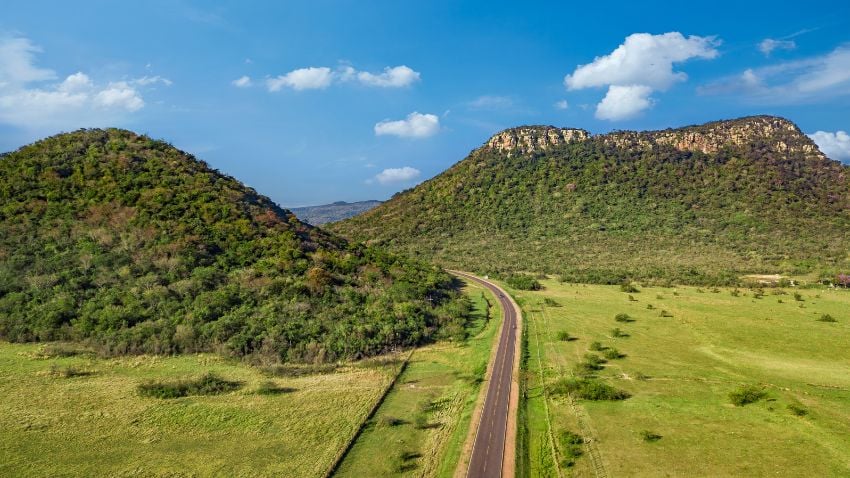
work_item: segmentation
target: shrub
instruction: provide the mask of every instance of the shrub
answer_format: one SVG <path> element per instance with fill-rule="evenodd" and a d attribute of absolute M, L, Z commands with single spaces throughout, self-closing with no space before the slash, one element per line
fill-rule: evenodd
<path fill-rule="evenodd" d="M 570 431 L 563 431 L 559 438 L 560 448 L 563 458 L 561 465 L 564 467 L 571 467 L 575 465 L 575 461 L 583 454 L 583 450 L 582 446 L 585 441 L 581 436 Z"/>
<path fill-rule="evenodd" d="M 662 437 L 661 435 L 649 430 L 644 430 L 640 432 L 642 440 L 646 442 L 655 442 L 661 439 Z"/>
<path fill-rule="evenodd" d="M 654 306 L 651 304 L 647 304 L 647 309 L 650 310 L 654 310 Z"/>
<path fill-rule="evenodd" d="M 791 403 L 793 404 L 788 404 L 787 407 L 792 414 L 796 416 L 800 417 L 804 416 L 808 414 L 808 410 L 800 405 Z"/>
<path fill-rule="evenodd" d="M 385 427 L 393 427 L 402 425 L 408 423 L 404 420 L 393 416 L 388 415 L 380 417 L 377 421 L 378 426 Z"/>
<path fill-rule="evenodd" d="M 669 312 L 665 310 L 662 310 L 660 313 L 660 317 L 669 318 L 673 317 L 673 315 Z"/>
<path fill-rule="evenodd" d="M 762 388 L 750 385 L 747 385 L 729 393 L 729 398 L 732 404 L 736 406 L 744 406 L 748 404 L 754 403 L 766 397 L 767 393 Z"/>
<path fill-rule="evenodd" d="M 825 322 L 838 322 L 829 314 L 823 314 L 818 320 L 817 318 L 818 321 Z"/>
<path fill-rule="evenodd" d="M 552 394 L 568 394 L 576 398 L 580 399 L 596 401 L 613 401 L 624 400 L 630 397 L 630 393 L 614 388 L 595 379 L 585 378 L 564 378 L 555 383 L 551 388 Z"/>
<path fill-rule="evenodd" d="M 53 364 L 50 369 L 49 373 L 51 376 L 63 378 L 71 378 L 91 375 L 93 373 L 91 372 L 79 369 L 73 366 L 63 367 Z"/>
<path fill-rule="evenodd" d="M 611 360 L 620 359 L 625 357 L 625 354 L 620 353 L 616 348 L 607 348 L 603 353 L 603 355 L 606 359 Z"/>
<path fill-rule="evenodd" d="M 74 345 L 63 343 L 50 343 L 52 344 L 47 344 L 36 354 L 40 358 L 64 358 L 81 355 L 89 354 L 93 353 L 91 351 Z"/>
<path fill-rule="evenodd" d="M 139 394 L 144 397 L 166 399 L 197 395 L 213 395 L 220 394 L 236 390 L 242 387 L 242 382 L 230 381 L 226 380 L 212 373 L 208 373 L 197 379 L 193 380 L 185 380 L 169 382 L 160 382 L 154 381 L 140 384 L 137 389 Z"/>
<path fill-rule="evenodd" d="M 548 297 L 544 297 L 544 305 L 551 307 L 561 307 L 560 303 Z"/>
<path fill-rule="evenodd" d="M 256 392 L 256 393 L 262 395 L 276 395 L 286 393 L 290 393 L 296 390 L 294 388 L 286 387 L 282 387 L 271 381 L 268 381 L 261 383 Z"/>
<path fill-rule="evenodd" d="M 634 321 L 628 314 L 622 313 L 618 313 L 615 317 L 616 322 L 627 323 L 632 322 Z"/>
<path fill-rule="evenodd" d="M 542 285 L 534 277 L 523 274 L 514 274 L 505 278 L 505 282 L 511 287 L 518 290 L 542 290 Z"/>
<path fill-rule="evenodd" d="M 632 302 L 637 302 L 637 300 L 632 294 L 628 295 L 628 300 Z"/>
<path fill-rule="evenodd" d="M 570 341 L 571 337 L 568 332 L 564 331 L 559 331 L 557 334 L 557 339 L 560 341 Z"/>
<path fill-rule="evenodd" d="M 589 349 L 593 351 L 600 351 L 605 350 L 605 348 L 602 344 L 602 343 L 598 341 L 595 341 L 590 344 Z"/>
<path fill-rule="evenodd" d="M 612 338 L 624 338 L 629 336 L 629 335 L 618 328 L 613 328 L 610 333 Z"/>
<path fill-rule="evenodd" d="M 640 292 L 631 282 L 625 281 L 620 285 L 620 289 L 622 292 L 631 293 L 636 293 Z"/>
<path fill-rule="evenodd" d="M 793 296 L 795 300 L 801 302 L 805 300 L 799 292 L 795 292 L 793 295 Z"/>
<path fill-rule="evenodd" d="M 586 363 L 590 364 L 595 367 L 598 367 L 598 369 L 601 369 L 603 364 L 606 363 L 606 360 L 599 356 L 595 354 L 587 353 L 584 357 Z"/>
<path fill-rule="evenodd" d="M 737 289 L 733 289 L 735 290 L 730 291 L 730 294 L 734 297 L 739 297 L 740 295 L 740 291 Z"/>

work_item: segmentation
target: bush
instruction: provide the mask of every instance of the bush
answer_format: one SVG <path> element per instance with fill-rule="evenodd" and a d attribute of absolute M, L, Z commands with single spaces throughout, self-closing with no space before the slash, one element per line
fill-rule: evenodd
<path fill-rule="evenodd" d="M 560 435 L 559 440 L 560 448 L 563 458 L 561 465 L 566 468 L 574 466 L 576 459 L 583 455 L 583 445 L 585 441 L 581 436 L 570 431 L 563 431 Z"/>
<path fill-rule="evenodd" d="M 622 292 L 631 293 L 638 293 L 641 291 L 630 282 L 626 281 L 621 284 L 620 289 Z"/>
<path fill-rule="evenodd" d="M 551 388 L 552 393 L 561 395 L 568 394 L 576 398 L 580 399 L 596 401 L 612 401 L 625 400 L 631 396 L 628 392 L 614 388 L 595 379 L 585 378 L 564 378 L 555 383 Z"/>
<path fill-rule="evenodd" d="M 611 360 L 620 359 L 625 357 L 625 354 L 620 353 L 616 348 L 607 348 L 603 353 L 603 355 L 606 359 Z"/>
<path fill-rule="evenodd" d="M 628 314 L 622 313 L 618 313 L 615 317 L 616 322 L 627 323 L 632 322 L 634 321 Z"/>
<path fill-rule="evenodd" d="M 601 351 L 605 350 L 605 348 L 602 344 L 602 343 L 598 341 L 595 341 L 590 344 L 589 349 L 593 351 Z"/>
<path fill-rule="evenodd" d="M 646 442 L 655 442 L 661 439 L 662 437 L 661 435 L 649 430 L 644 430 L 640 432 L 642 440 Z"/>
<path fill-rule="evenodd" d="M 518 290 L 541 290 L 542 286 L 538 280 L 531 276 L 523 274 L 514 274 L 505 278 L 505 282 L 511 287 Z"/>
<path fill-rule="evenodd" d="M 569 341 L 572 339 L 569 333 L 565 331 L 559 331 L 557 334 L 557 339 L 560 341 Z"/>
<path fill-rule="evenodd" d="M 65 378 L 71 378 L 91 375 L 93 373 L 91 372 L 79 369 L 73 366 L 63 367 L 53 364 L 50 369 L 49 373 L 51 376 Z"/>
<path fill-rule="evenodd" d="M 544 304 L 545 306 L 554 307 L 561 307 L 560 303 L 548 297 L 544 297 Z"/>
<path fill-rule="evenodd" d="M 674 315 L 665 310 L 662 310 L 660 313 L 660 317 L 667 318 L 672 318 L 673 316 Z"/>
<path fill-rule="evenodd" d="M 201 395 L 213 395 L 225 393 L 239 389 L 243 384 L 240 382 L 226 380 L 212 373 L 208 373 L 195 380 L 185 380 L 169 382 L 158 382 L 154 381 L 140 384 L 137 389 L 139 394 L 144 397 L 167 399 Z"/>
<path fill-rule="evenodd" d="M 647 307 L 645 307 L 649 310 L 654 310 L 655 307 L 651 304 L 647 304 Z"/>
<path fill-rule="evenodd" d="M 804 416 L 808 414 L 808 410 L 800 405 L 791 403 L 793 404 L 788 404 L 787 407 L 792 414 L 796 416 L 800 417 Z"/>
<path fill-rule="evenodd" d="M 637 300 L 632 294 L 628 295 L 628 300 L 632 302 L 637 302 Z"/>
<path fill-rule="evenodd" d="M 755 386 L 749 385 L 740 388 L 729 393 L 729 398 L 732 404 L 736 406 L 744 406 L 748 404 L 754 403 L 766 397 L 767 393 L 761 388 Z"/>
<path fill-rule="evenodd" d="M 393 416 L 388 415 L 380 417 L 377 421 L 378 426 L 383 427 L 393 427 L 402 425 L 408 423 L 404 420 Z"/>
<path fill-rule="evenodd" d="M 838 322 L 829 314 L 823 314 L 818 320 L 817 318 L 818 321 L 825 322 Z"/>
<path fill-rule="evenodd" d="M 801 302 L 805 300 L 799 292 L 795 292 L 793 295 L 793 296 L 795 300 Z"/>
<path fill-rule="evenodd" d="M 275 395 L 294 392 L 295 390 L 294 388 L 286 387 L 282 387 L 271 381 L 268 381 L 261 383 L 256 392 L 256 393 L 262 395 Z"/>
<path fill-rule="evenodd" d="M 629 335 L 618 328 L 613 328 L 610 333 L 612 338 L 625 338 L 629 336 Z"/>
<path fill-rule="evenodd" d="M 77 346 L 65 343 L 50 343 L 52 344 L 47 344 L 36 354 L 40 358 L 64 358 L 81 355 L 87 355 L 92 353 L 90 350 Z"/>

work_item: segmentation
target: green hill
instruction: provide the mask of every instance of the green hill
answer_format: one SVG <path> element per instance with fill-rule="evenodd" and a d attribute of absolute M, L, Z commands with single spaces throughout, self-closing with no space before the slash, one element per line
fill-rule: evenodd
<path fill-rule="evenodd" d="M 446 265 L 485 272 L 527 271 L 562 274 L 567 280 L 615 283 L 627 277 L 687 283 L 732 283 L 743 273 L 833 274 L 850 268 L 850 168 L 825 157 L 793 123 L 780 118 L 762 116 L 654 132 L 619 132 L 592 136 L 582 130 L 537 126 L 514 128 L 501 132 L 444 173 L 359 216 L 331 225 L 330 229 L 358 240 L 365 240 Z"/>
<path fill-rule="evenodd" d="M 467 305 L 458 296 L 451 277 L 436 267 L 354 244 L 303 223 L 261 195 L 167 144 L 123 130 L 81 130 L 45 139 L 0 157 L 0 338 L 15 341 L 56 340 L 87 340 L 104 353 L 177 352 L 211 350 L 272 360 L 317 361 L 376 354 L 399 346 L 415 345 L 440 336 L 462 334 Z"/>
<path fill-rule="evenodd" d="M 340 221 L 364 212 L 381 204 L 381 201 L 373 200 L 368 200 L 349 203 L 348 202 L 340 201 L 329 204 L 313 206 L 295 207 L 290 209 L 297 217 L 308 224 L 320 226 L 332 222 Z"/>

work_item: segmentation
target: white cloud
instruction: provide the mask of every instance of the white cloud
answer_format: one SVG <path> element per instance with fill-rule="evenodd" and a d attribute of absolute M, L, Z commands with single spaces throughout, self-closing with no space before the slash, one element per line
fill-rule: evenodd
<path fill-rule="evenodd" d="M 96 93 L 93 98 L 94 104 L 100 107 L 109 109 L 114 108 L 123 109 L 127 111 L 132 112 L 139 110 L 144 106 L 144 102 L 135 89 L 125 82 L 118 82 L 116 83 L 110 83 L 107 88 Z"/>
<path fill-rule="evenodd" d="M 7 38 L 0 40 L 0 88 L 18 87 L 27 83 L 39 81 L 52 80 L 56 78 L 55 72 L 49 69 L 43 69 L 35 66 L 34 56 L 43 50 L 36 46 L 27 38 Z"/>
<path fill-rule="evenodd" d="M 837 48 L 828 54 L 795 61 L 783 62 L 764 67 L 747 69 L 743 73 L 720 80 L 700 88 L 698 92 L 706 94 L 741 94 L 759 102 L 778 104 L 825 101 L 839 96 L 850 95 L 850 46 L 846 45 Z"/>
<path fill-rule="evenodd" d="M 569 103 L 565 100 L 561 100 L 554 103 L 555 110 L 556 109 L 561 110 L 565 110 L 569 108 Z"/>
<path fill-rule="evenodd" d="M 385 120 L 376 124 L 374 128 L 375 134 L 379 136 L 384 135 L 392 135 L 401 137 L 418 138 L 422 138 L 431 136 L 437 133 L 440 127 L 438 116 L 431 114 L 421 114 L 417 112 L 413 112 L 406 117 L 406 119 L 397 121 Z"/>
<path fill-rule="evenodd" d="M 608 55 L 595 58 L 592 63 L 578 66 L 572 74 L 565 76 L 564 83 L 567 89 L 574 90 L 597 87 L 609 87 L 607 95 L 597 106 L 597 117 L 613 120 L 629 117 L 651 106 L 653 102 L 647 97 L 654 91 L 665 91 L 676 83 L 686 81 L 687 74 L 673 69 L 674 64 L 683 62 L 693 58 L 710 59 L 716 58 L 719 54 L 716 48 L 720 43 L 715 37 L 685 36 L 678 32 L 670 32 L 665 34 L 655 35 L 644 33 L 636 33 L 628 36 L 623 43 Z M 613 101 L 618 98 L 629 102 L 622 106 L 613 105 Z"/>
<path fill-rule="evenodd" d="M 361 71 L 356 73 L 357 80 L 361 83 L 368 86 L 385 87 L 405 87 L 410 85 L 420 79 L 420 73 L 404 65 L 393 67 L 386 67 L 382 73 L 377 74 Z"/>
<path fill-rule="evenodd" d="M 374 177 L 380 183 L 385 185 L 388 184 L 399 183 L 411 181 L 419 177 L 421 173 L 419 170 L 408 166 L 400 168 L 391 168 L 385 169 Z"/>
<path fill-rule="evenodd" d="M 758 44 L 758 48 L 765 56 L 769 56 L 774 50 L 792 50 L 796 48 L 796 43 L 792 40 L 777 40 L 768 38 L 763 40 Z"/>
<path fill-rule="evenodd" d="M 297 91 L 309 89 L 325 89 L 331 84 L 333 77 L 331 69 L 326 67 L 308 67 L 294 70 L 284 75 L 268 79 L 267 84 L 268 90 L 272 92 L 278 91 L 285 86 L 293 89 Z"/>
<path fill-rule="evenodd" d="M 358 70 L 349 65 L 340 67 L 335 71 L 328 67 L 313 67 L 298 69 L 278 77 L 267 79 L 267 86 L 270 91 L 277 91 L 286 86 L 295 90 L 314 89 L 324 89 L 335 83 L 355 81 L 365 86 L 389 88 L 397 88 L 409 86 L 420 79 L 420 73 L 404 65 L 393 67 L 385 67 L 383 73 L 372 73 Z"/>
<path fill-rule="evenodd" d="M 597 105 L 595 117 L 604 120 L 622 120 L 634 117 L 642 111 L 652 106 L 653 101 L 649 96 L 653 91 L 651 87 L 643 85 L 633 85 L 625 86 L 611 85 L 606 95 L 601 102 Z"/>
<path fill-rule="evenodd" d="M 137 79 L 99 84 L 84 73 L 78 72 L 70 75 L 60 82 L 52 82 L 57 76 L 53 71 L 35 66 L 35 54 L 42 51 L 28 39 L 22 38 L 0 39 L 0 123 L 22 128 L 41 133 L 59 129 L 68 129 L 90 126 L 102 126 L 114 123 L 129 113 L 133 113 L 144 107 L 144 101 L 138 87 L 157 83 L 170 84 L 169 80 L 159 77 L 144 77 Z"/>
<path fill-rule="evenodd" d="M 510 108 L 514 103 L 513 99 L 507 96 L 483 95 L 468 103 L 468 105 L 471 109 L 486 110 L 493 110 L 506 108 Z"/>
<path fill-rule="evenodd" d="M 243 76 L 233 81 L 232 80 L 231 84 L 237 87 L 242 88 L 246 88 L 252 86 L 252 81 L 250 77 L 246 75 Z"/>
<path fill-rule="evenodd" d="M 147 86 L 155 84 L 160 83 L 164 84 L 166 86 L 170 86 L 174 83 L 171 80 L 160 76 L 143 76 L 143 77 L 131 80 L 131 84 L 139 86 Z"/>
<path fill-rule="evenodd" d="M 850 135 L 844 131 L 828 132 L 822 131 L 818 131 L 808 135 L 817 145 L 822 152 L 832 159 L 848 163 L 850 163 Z"/>

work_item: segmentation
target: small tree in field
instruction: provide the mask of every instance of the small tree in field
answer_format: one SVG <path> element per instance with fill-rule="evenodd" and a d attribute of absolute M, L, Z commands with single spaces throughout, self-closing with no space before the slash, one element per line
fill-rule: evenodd
<path fill-rule="evenodd" d="M 836 284 L 842 287 L 846 288 L 850 287 L 850 275 L 846 274 L 839 274 L 836 278 Z"/>

